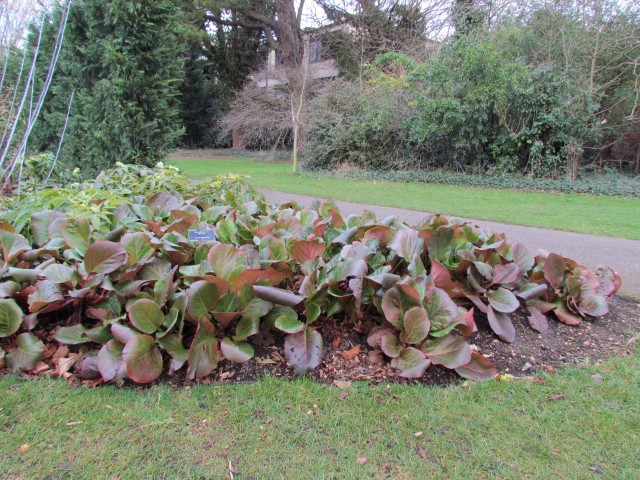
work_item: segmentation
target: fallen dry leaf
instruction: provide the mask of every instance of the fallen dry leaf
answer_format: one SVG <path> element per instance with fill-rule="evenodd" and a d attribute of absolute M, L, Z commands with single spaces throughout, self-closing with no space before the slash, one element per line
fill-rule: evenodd
<path fill-rule="evenodd" d="M 422 436 L 423 434 L 423 432 L 421 431 L 414 433 L 414 437 L 416 437 L 417 438 Z"/>
<path fill-rule="evenodd" d="M 340 355 L 346 360 L 351 360 L 357 356 L 360 352 L 360 346 L 359 344 L 349 350 L 344 352 L 340 352 Z"/>
<path fill-rule="evenodd" d="M 418 455 L 422 458 L 426 458 L 427 454 L 425 450 L 419 445 L 416 445 L 416 451 Z"/>
<path fill-rule="evenodd" d="M 77 357 L 62 357 L 57 359 L 56 363 L 57 371 L 58 375 L 61 376 L 65 373 L 69 371 L 75 362 Z"/>
<path fill-rule="evenodd" d="M 365 457 L 358 457 L 357 462 L 358 464 L 363 465 L 367 463 L 368 459 Z"/>
<path fill-rule="evenodd" d="M 562 399 L 566 397 L 566 394 L 556 394 L 558 395 L 553 395 L 549 397 L 548 398 L 549 401 L 554 401 Z"/>
<path fill-rule="evenodd" d="M 335 351 L 339 345 L 342 339 L 340 336 L 337 336 L 332 342 L 332 347 Z"/>
<path fill-rule="evenodd" d="M 595 374 L 591 376 L 591 378 L 594 383 L 598 383 L 602 381 L 603 380 L 603 376 L 600 374 Z"/>
<path fill-rule="evenodd" d="M 66 426 L 72 426 L 79 425 L 84 423 L 84 421 L 76 421 L 72 422 L 68 422 L 67 421 Z"/>
<path fill-rule="evenodd" d="M 342 392 L 339 394 L 339 398 L 341 399 L 345 399 L 348 395 L 348 393 L 346 392 Z"/>
<path fill-rule="evenodd" d="M 352 386 L 352 382 L 350 381 L 335 380 L 334 379 L 333 384 L 340 389 L 346 389 Z"/>
<path fill-rule="evenodd" d="M 18 449 L 20 453 L 22 453 L 29 449 L 31 445 L 25 444 Z"/>

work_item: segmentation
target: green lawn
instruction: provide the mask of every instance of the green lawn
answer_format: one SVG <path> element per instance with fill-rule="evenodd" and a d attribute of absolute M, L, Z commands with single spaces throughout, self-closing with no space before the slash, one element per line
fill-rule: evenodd
<path fill-rule="evenodd" d="M 446 185 L 379 182 L 325 177 L 306 173 L 293 175 L 288 164 L 276 164 L 241 158 L 227 158 L 218 160 L 171 159 L 171 163 L 179 167 L 187 176 L 197 179 L 202 179 L 224 173 L 236 173 L 250 176 L 253 184 L 257 187 L 369 204 L 389 206 L 516 224 L 602 235 L 636 239 L 640 239 L 640 199 L 589 196 L 576 194 L 558 194 L 461 187 Z"/>
<path fill-rule="evenodd" d="M 166 478 L 229 479 L 229 461 L 235 470 L 234 479 L 351 479 L 374 478 L 415 479 L 587 479 L 591 478 L 640 479 L 640 357 L 638 353 L 600 365 L 569 369 L 543 378 L 545 383 L 499 382 L 445 388 L 406 386 L 348 388 L 347 398 L 340 398 L 340 390 L 303 379 L 289 382 L 267 378 L 254 384 L 229 386 L 197 386 L 175 390 L 163 385 L 144 389 L 104 386 L 93 389 L 69 387 L 61 380 L 20 381 L 16 376 L 0 377 L 0 422 L 2 430 L 0 445 L 0 470 L 2 479 L 87 478 L 116 478 L 121 479 Z M 597 383 L 590 376 L 601 373 L 603 379 Z M 358 457 L 367 457 L 367 463 L 358 464 Z"/>

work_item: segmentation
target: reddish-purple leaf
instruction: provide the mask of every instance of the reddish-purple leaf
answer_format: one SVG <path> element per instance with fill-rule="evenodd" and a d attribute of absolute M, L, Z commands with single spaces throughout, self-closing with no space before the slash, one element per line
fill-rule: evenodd
<path fill-rule="evenodd" d="M 420 297 L 417 291 L 411 287 L 404 285 L 396 285 L 387 291 L 384 295 L 382 301 L 382 309 L 387 320 L 399 330 L 403 330 L 403 322 L 405 312 L 414 307 L 421 306 Z"/>
<path fill-rule="evenodd" d="M 396 333 L 389 333 L 381 337 L 380 346 L 381 351 L 391 358 L 395 358 L 399 356 L 405 346 L 399 343 L 398 338 Z"/>
<path fill-rule="evenodd" d="M 85 268 L 88 273 L 101 273 L 108 274 L 125 265 L 128 260 L 128 254 L 122 245 L 118 243 L 106 241 L 100 241 L 91 245 L 87 250 L 84 258 L 85 264 Z"/>
<path fill-rule="evenodd" d="M 488 320 L 491 328 L 497 334 L 499 338 L 506 342 L 511 343 L 515 340 L 515 328 L 510 318 L 505 313 L 497 312 L 489 305 L 487 313 Z"/>
<path fill-rule="evenodd" d="M 400 376 L 406 378 L 420 378 L 431 363 L 420 350 L 412 347 L 408 347 L 402 351 L 402 353 L 391 361 L 391 366 L 400 370 Z"/>
<path fill-rule="evenodd" d="M 275 287 L 255 285 L 254 284 L 253 289 L 254 294 L 259 298 L 266 301 L 279 305 L 292 307 L 301 303 L 304 299 L 304 297 L 295 294 L 287 290 Z"/>
<path fill-rule="evenodd" d="M 508 313 L 514 312 L 520 305 L 520 303 L 512 292 L 504 288 L 500 287 L 497 289 L 488 291 L 486 295 L 489 302 L 492 307 L 499 312 Z"/>
<path fill-rule="evenodd" d="M 201 318 L 199 322 L 197 331 L 190 348 L 188 357 L 189 365 L 187 373 L 188 379 L 201 378 L 211 373 L 216 367 L 219 361 L 222 357 L 218 344 L 218 340 L 215 336 L 216 330 L 212 323 L 207 318 Z"/>
<path fill-rule="evenodd" d="M 511 284 L 515 282 L 518 278 L 521 272 L 520 267 L 514 263 L 509 263 L 507 264 L 499 264 L 494 267 L 492 272 L 492 276 L 491 280 L 493 284 Z"/>
<path fill-rule="evenodd" d="M 285 339 L 285 356 L 287 360 L 293 367 L 296 373 L 303 373 L 308 370 L 313 369 L 320 365 L 322 359 L 323 347 L 322 335 L 315 331 L 308 328 L 301 332 L 289 335 Z"/>
<path fill-rule="evenodd" d="M 530 314 L 527 318 L 531 328 L 541 333 L 545 332 L 548 328 L 548 321 L 546 315 L 541 312 L 538 308 L 531 306 L 527 306 L 527 310 L 528 310 Z"/>
<path fill-rule="evenodd" d="M 553 288 L 559 288 L 563 281 L 565 272 L 567 268 L 564 258 L 559 255 L 550 252 L 546 259 L 542 270 L 545 278 Z"/>
<path fill-rule="evenodd" d="M 98 354 L 98 367 L 103 379 L 107 381 L 114 379 L 121 379 L 126 377 L 126 365 L 122 357 L 122 355 L 124 344 L 115 340 L 111 340 L 104 345 L 103 345 Z"/>
<path fill-rule="evenodd" d="M 161 373 L 163 366 L 163 360 L 154 338 L 148 335 L 140 335 L 127 342 L 122 352 L 122 356 L 126 366 L 127 376 L 134 381 L 141 384 L 153 382 Z"/>
<path fill-rule="evenodd" d="M 317 258 L 321 258 L 325 250 L 326 246 L 325 244 L 314 240 L 301 240 L 292 245 L 290 249 L 291 257 L 301 264 L 303 264 L 309 260 Z"/>
<path fill-rule="evenodd" d="M 465 365 L 455 369 L 458 374 L 467 379 L 477 381 L 486 381 L 494 379 L 498 373 L 496 366 L 486 358 L 477 352 L 472 352 L 470 362 Z"/>
<path fill-rule="evenodd" d="M 400 334 L 400 340 L 409 344 L 417 344 L 426 338 L 429 332 L 430 326 L 429 318 L 425 309 L 421 307 L 413 307 L 404 314 L 403 330 Z"/>
<path fill-rule="evenodd" d="M 468 364 L 471 359 L 472 349 L 462 337 L 453 334 L 449 334 L 445 336 L 437 338 L 429 338 L 422 344 L 420 348 L 432 362 L 432 363 L 452 369 Z"/>

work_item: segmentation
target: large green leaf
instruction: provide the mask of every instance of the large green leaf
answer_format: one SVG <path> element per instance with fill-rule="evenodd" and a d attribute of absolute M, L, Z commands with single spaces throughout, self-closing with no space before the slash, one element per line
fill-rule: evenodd
<path fill-rule="evenodd" d="M 55 283 L 62 284 L 67 283 L 72 281 L 75 276 L 75 271 L 71 268 L 66 265 L 60 264 L 50 264 L 43 272 L 48 281 Z"/>
<path fill-rule="evenodd" d="M 236 363 L 243 363 L 254 357 L 254 350 L 248 343 L 240 342 L 234 342 L 230 339 L 225 337 L 221 342 L 221 347 L 222 353 L 226 359 Z"/>
<path fill-rule="evenodd" d="M 62 327 L 57 330 L 55 334 L 55 338 L 59 343 L 74 345 L 78 344 L 91 342 L 92 341 L 88 336 L 84 335 L 87 329 L 84 325 L 80 324 L 75 324 L 77 325 Z"/>
<path fill-rule="evenodd" d="M 273 305 L 271 303 L 259 298 L 253 298 L 245 308 L 241 319 L 238 323 L 236 330 L 236 335 L 233 337 L 234 341 L 239 341 L 244 340 L 250 336 L 257 334 L 260 328 L 260 319 L 269 313 Z"/>
<path fill-rule="evenodd" d="M 175 333 L 170 333 L 161 337 L 157 337 L 157 341 L 161 348 L 168 352 L 171 357 L 169 373 L 171 374 L 180 369 L 188 359 L 189 351 L 184 348 L 182 341 L 182 335 Z"/>
<path fill-rule="evenodd" d="M 471 360 L 465 365 L 455 368 L 456 372 L 464 378 L 476 381 L 486 381 L 494 379 L 498 373 L 496 367 L 486 358 L 480 354 L 474 351 L 471 355 Z"/>
<path fill-rule="evenodd" d="M 511 246 L 511 253 L 514 263 L 519 266 L 522 272 L 528 272 L 534 265 L 535 261 L 534 257 L 530 252 L 524 245 L 517 242 L 514 242 Z"/>
<path fill-rule="evenodd" d="M 88 273 L 101 273 L 108 274 L 118 269 L 126 264 L 128 260 L 128 254 L 122 245 L 118 243 L 107 241 L 98 241 L 90 246 L 86 251 L 84 260 L 85 262 L 85 268 Z"/>
<path fill-rule="evenodd" d="M 231 280 L 235 269 L 236 263 L 239 257 L 238 250 L 234 245 L 221 243 L 212 247 L 208 255 L 208 261 L 214 273 L 219 277 L 229 280 Z"/>
<path fill-rule="evenodd" d="M 275 306 L 269 314 L 269 318 L 271 319 L 274 327 L 281 331 L 292 334 L 300 332 L 305 329 L 305 324 L 298 319 L 298 314 L 291 307 Z"/>
<path fill-rule="evenodd" d="M 190 380 L 202 378 L 211 373 L 216 367 L 222 357 L 218 344 L 218 340 L 215 336 L 216 330 L 212 323 L 207 318 L 200 318 L 195 336 L 190 347 L 188 356 L 189 368 L 188 366 L 187 376 Z"/>
<path fill-rule="evenodd" d="M 315 368 L 319 366 L 322 360 L 323 346 L 322 336 L 316 331 L 308 328 L 303 331 L 298 333 L 288 335 L 285 339 L 285 356 L 287 360 L 293 367 L 295 372 L 299 374 Z"/>
<path fill-rule="evenodd" d="M 24 315 L 21 309 L 13 299 L 0 299 L 0 337 L 7 337 L 13 335 L 20 327 L 23 321 Z"/>
<path fill-rule="evenodd" d="M 389 244 L 389 248 L 395 252 L 398 256 L 402 258 L 407 262 L 412 262 L 416 256 L 420 256 L 424 249 L 424 242 L 417 230 L 406 228 L 402 228 L 397 231 Z"/>
<path fill-rule="evenodd" d="M 150 334 L 155 333 L 162 324 L 164 320 L 164 316 L 160 306 L 153 300 L 143 298 L 136 301 L 129 306 L 128 311 L 130 321 L 137 329 L 145 333 Z"/>
<path fill-rule="evenodd" d="M 30 333 L 24 333 L 17 336 L 17 348 L 6 354 L 6 362 L 7 366 L 10 370 L 15 372 L 20 371 L 26 371 L 34 369 L 38 361 L 41 360 L 45 348 L 43 342 L 39 340 L 36 336 Z"/>
<path fill-rule="evenodd" d="M 14 264 L 15 262 L 21 254 L 31 249 L 30 245 L 22 235 L 3 230 L 0 229 L 0 253 L 5 263 Z"/>
<path fill-rule="evenodd" d="M 384 295 L 382 301 L 382 309 L 387 320 L 399 330 L 403 330 L 404 314 L 410 309 L 421 305 L 419 293 L 414 289 L 406 285 L 396 285 L 387 291 Z"/>
<path fill-rule="evenodd" d="M 487 299 L 492 307 L 499 312 L 508 313 L 514 312 L 520 305 L 520 304 L 515 295 L 510 291 L 501 287 L 495 290 L 491 290 L 486 293 Z"/>
<path fill-rule="evenodd" d="M 488 306 L 487 316 L 491 329 L 497 334 L 499 338 L 506 342 L 511 343 L 515 341 L 516 333 L 513 323 L 507 315 L 499 311 L 495 312 L 492 306 Z"/>
<path fill-rule="evenodd" d="M 145 263 L 153 254 L 155 250 L 148 235 L 143 232 L 137 232 L 135 233 L 125 234 L 120 241 L 129 256 L 128 261 L 128 265 L 131 266 Z"/>
<path fill-rule="evenodd" d="M 404 349 L 398 357 L 392 359 L 391 366 L 400 370 L 400 376 L 406 378 L 421 378 L 431 362 L 420 350 L 410 347 Z"/>
<path fill-rule="evenodd" d="M 404 349 L 404 345 L 400 343 L 397 334 L 393 333 L 387 333 L 381 337 L 380 342 L 380 348 L 384 354 L 391 358 L 395 358 L 399 356 Z"/>
<path fill-rule="evenodd" d="M 437 288 L 431 288 L 427 293 L 424 299 L 423 304 L 427 312 L 429 320 L 431 324 L 431 330 L 435 331 L 439 331 L 444 329 L 451 325 L 456 319 L 458 311 L 458 307 L 444 290 Z"/>
<path fill-rule="evenodd" d="M 449 334 L 442 337 L 436 338 L 429 338 L 422 344 L 420 348 L 433 363 L 438 365 L 442 365 L 448 368 L 453 369 L 460 367 L 469 363 L 471 359 L 472 349 L 462 337 L 453 334 Z"/>
<path fill-rule="evenodd" d="M 91 226 L 88 220 L 83 218 L 78 218 L 74 219 L 67 219 L 61 226 L 61 230 L 62 236 L 66 244 L 71 248 L 77 251 L 80 255 L 84 255 L 89 246 L 89 241 L 91 233 Z"/>
<path fill-rule="evenodd" d="M 202 318 L 208 318 L 208 313 L 214 309 L 219 299 L 219 293 L 218 289 L 214 283 L 201 280 L 193 283 L 187 290 L 186 294 L 187 302 L 187 312 L 190 318 L 196 322 Z"/>
<path fill-rule="evenodd" d="M 400 335 L 400 340 L 409 344 L 417 344 L 426 338 L 429 332 L 430 326 L 429 318 L 425 309 L 421 307 L 413 307 L 406 312 L 404 316 L 403 329 Z"/>
<path fill-rule="evenodd" d="M 33 237 L 34 244 L 41 246 L 46 244 L 49 240 L 49 227 L 56 218 L 66 218 L 64 214 L 60 212 L 52 210 L 46 210 L 38 212 L 32 214 L 30 226 Z"/>
<path fill-rule="evenodd" d="M 439 227 L 429 240 L 428 250 L 429 258 L 437 261 L 446 266 L 449 264 L 449 261 L 453 253 L 453 248 L 454 232 L 450 229 L 446 227 Z"/>
<path fill-rule="evenodd" d="M 126 343 L 122 352 L 122 357 L 126 365 L 126 373 L 129 378 L 138 383 L 149 383 L 156 379 L 162 372 L 163 362 L 162 356 L 156 345 L 155 339 L 148 335 L 140 335 L 133 338 Z"/>
<path fill-rule="evenodd" d="M 103 379 L 103 380 L 108 381 L 115 379 L 122 379 L 126 377 L 126 364 L 123 358 L 123 350 L 125 345 L 115 340 L 111 340 L 104 345 L 103 345 L 98 354 L 98 368 Z"/>

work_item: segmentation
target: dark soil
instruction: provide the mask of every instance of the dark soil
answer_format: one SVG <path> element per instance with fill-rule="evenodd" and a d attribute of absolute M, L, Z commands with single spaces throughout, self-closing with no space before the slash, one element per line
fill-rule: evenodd
<path fill-rule="evenodd" d="M 520 315 L 511 315 L 516 329 L 516 341 L 510 344 L 499 340 L 489 329 L 488 325 L 478 322 L 479 331 L 467 340 L 496 365 L 500 374 L 509 374 L 515 376 L 531 376 L 540 371 L 553 371 L 559 366 L 584 362 L 596 363 L 615 355 L 628 354 L 630 346 L 628 341 L 640 331 L 640 304 L 630 298 L 615 296 L 610 303 L 610 312 L 606 317 L 588 319 L 577 326 L 568 326 L 553 319 L 549 319 L 549 328 L 543 335 L 531 329 L 526 318 Z M 308 373 L 308 377 L 323 383 L 364 382 L 372 384 L 399 383 L 417 383 L 431 385 L 445 385 L 462 380 L 455 372 L 432 364 L 420 380 L 410 380 L 399 377 L 382 354 L 373 350 L 366 342 L 368 325 L 364 324 L 359 327 L 329 319 L 317 322 L 324 339 L 324 359 L 319 368 Z M 250 362 L 238 365 L 225 361 L 204 383 L 243 383 L 253 381 L 264 376 L 291 379 L 296 376 L 283 357 L 283 337 L 275 334 L 275 342 L 270 338 L 264 338 L 266 346 L 258 345 L 254 340 L 255 356 Z M 184 374 L 166 380 L 177 386 L 182 383 Z M 343 357 L 355 353 L 359 346 L 360 352 L 348 360 Z"/>
<path fill-rule="evenodd" d="M 477 321 L 479 330 L 468 338 L 468 342 L 496 365 L 500 374 L 518 377 L 531 377 L 542 371 L 553 372 L 557 367 L 572 364 L 596 363 L 615 355 L 629 354 L 631 346 L 640 331 L 640 304 L 636 301 L 620 295 L 610 301 L 610 313 L 604 317 L 587 319 L 577 326 L 569 326 L 550 318 L 548 330 L 543 335 L 531 329 L 525 316 L 515 314 L 511 317 L 516 329 L 516 340 L 512 343 L 502 342 L 491 332 L 486 321 Z M 367 333 L 374 324 L 374 318 L 358 325 L 327 318 L 318 320 L 316 324 L 324 339 L 324 355 L 320 367 L 307 373 L 308 377 L 323 383 L 336 385 L 341 388 L 359 382 L 364 384 L 411 383 L 442 386 L 463 381 L 454 371 L 432 364 L 420 380 L 401 379 L 381 353 L 374 350 L 366 343 Z M 199 382 L 206 384 L 249 383 L 265 376 L 288 379 L 297 378 L 283 356 L 284 336 L 264 330 L 252 339 L 255 355 L 249 362 L 237 364 L 224 360 L 210 376 Z M 46 360 L 38 365 L 37 372 L 41 375 L 55 374 L 56 369 L 53 360 L 65 347 L 56 347 L 51 332 L 36 332 L 47 344 Z M 184 368 L 172 375 L 164 374 L 154 383 L 167 383 L 176 389 L 188 383 Z M 64 375 L 72 383 L 80 383 L 77 377 L 70 372 Z M 101 381 L 84 381 L 90 385 L 97 385 Z M 127 381 L 133 388 L 141 386 Z"/>

